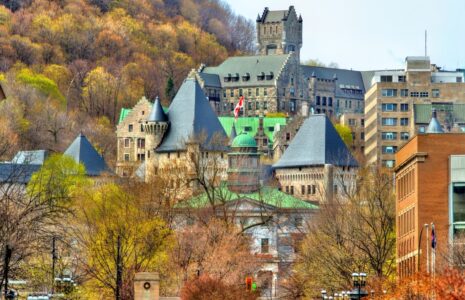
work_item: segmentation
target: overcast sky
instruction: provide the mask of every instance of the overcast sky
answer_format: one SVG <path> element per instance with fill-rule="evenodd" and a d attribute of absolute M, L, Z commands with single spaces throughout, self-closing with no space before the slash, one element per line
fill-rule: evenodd
<path fill-rule="evenodd" d="M 225 0 L 236 12 L 255 21 L 258 13 L 262 13 L 265 6 L 273 10 L 282 10 L 294 5 L 298 14 L 302 14 L 303 22 L 303 45 L 301 55 L 301 60 L 318 59 L 325 63 L 335 62 L 342 68 L 351 68 L 359 70 L 384 69 L 403 67 L 403 63 L 406 56 L 424 55 L 424 30 L 428 31 L 428 53 L 432 62 L 449 70 L 454 70 L 460 67 L 465 67 L 465 0 L 292 0 Z"/>

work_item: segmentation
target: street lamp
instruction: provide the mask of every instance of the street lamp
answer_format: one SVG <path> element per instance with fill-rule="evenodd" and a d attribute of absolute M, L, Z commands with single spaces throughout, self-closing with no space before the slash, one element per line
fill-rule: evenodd
<path fill-rule="evenodd" d="M 367 277 L 366 273 L 352 273 L 352 276 L 354 288 L 350 294 L 350 299 L 354 300 L 358 300 L 368 295 L 368 294 L 369 293 L 362 289 L 366 284 L 366 277 Z"/>
<path fill-rule="evenodd" d="M 327 299 L 327 294 L 326 290 L 323 290 L 321 291 L 322 299 Z"/>

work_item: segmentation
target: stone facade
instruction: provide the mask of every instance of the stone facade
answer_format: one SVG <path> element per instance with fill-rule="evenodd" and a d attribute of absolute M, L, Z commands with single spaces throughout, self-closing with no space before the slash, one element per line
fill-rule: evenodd
<path fill-rule="evenodd" d="M 262 15 L 257 17 L 257 24 L 256 28 L 258 45 L 258 53 L 261 55 L 286 54 L 291 52 L 295 53 L 299 61 L 300 59 L 300 50 L 302 46 L 302 17 L 297 15 L 294 6 L 290 6 L 288 10 L 270 11 L 267 6 L 263 11 Z"/>
<path fill-rule="evenodd" d="M 350 147 L 353 153 L 362 155 L 363 157 L 365 145 L 364 132 L 364 115 L 357 113 L 345 113 L 340 116 L 339 120 L 340 124 L 341 124 L 350 128 L 352 135 L 352 140 L 353 138 L 352 144 Z"/>
<path fill-rule="evenodd" d="M 408 140 L 416 133 L 415 128 L 414 105 L 423 104 L 465 103 L 465 86 L 463 73 L 442 71 L 431 65 L 428 57 L 407 57 L 405 70 L 382 71 L 376 72 L 372 78 L 372 85 L 365 95 L 365 155 L 368 163 L 375 163 L 390 167 L 394 167 L 394 153 Z"/>

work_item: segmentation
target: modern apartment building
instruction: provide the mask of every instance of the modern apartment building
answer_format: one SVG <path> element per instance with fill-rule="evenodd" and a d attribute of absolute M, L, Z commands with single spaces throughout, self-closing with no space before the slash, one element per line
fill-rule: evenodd
<path fill-rule="evenodd" d="M 367 72 L 364 74 L 366 85 L 370 86 L 365 95 L 365 155 L 368 163 L 376 163 L 389 167 L 393 167 L 395 163 L 395 152 L 419 130 L 425 127 L 416 126 L 418 117 L 415 113 L 415 106 L 421 104 L 427 104 L 432 106 L 465 103 L 465 86 L 463 73 L 456 71 L 444 71 L 434 65 L 431 65 L 429 57 L 407 57 L 405 69 Z M 453 124 L 461 121 L 452 119 Z"/>

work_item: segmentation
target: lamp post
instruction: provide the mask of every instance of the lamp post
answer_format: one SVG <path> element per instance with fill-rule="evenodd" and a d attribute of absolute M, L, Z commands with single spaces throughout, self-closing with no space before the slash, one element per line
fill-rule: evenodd
<path fill-rule="evenodd" d="M 350 293 L 350 299 L 354 300 L 358 300 L 363 298 L 364 297 L 368 296 L 368 292 L 362 289 L 366 284 L 366 277 L 367 277 L 366 273 L 352 273 L 352 276 L 354 288 Z"/>

